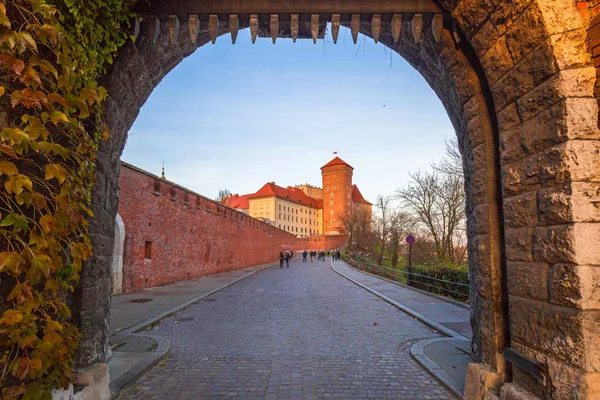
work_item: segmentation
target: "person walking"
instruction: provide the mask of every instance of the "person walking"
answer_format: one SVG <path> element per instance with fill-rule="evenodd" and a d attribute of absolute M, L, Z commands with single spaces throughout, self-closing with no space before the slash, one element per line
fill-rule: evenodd
<path fill-rule="evenodd" d="M 289 267 L 289 263 L 291 256 L 290 251 L 288 250 L 286 250 L 285 259 L 286 263 L 286 267 L 290 268 Z"/>
<path fill-rule="evenodd" d="M 314 256 L 314 251 L 310 251 L 310 261 L 312 264 Z"/>
<path fill-rule="evenodd" d="M 308 254 L 306 250 L 304 250 L 302 254 L 303 256 L 303 263 L 306 263 L 307 262 L 307 258 Z"/>
<path fill-rule="evenodd" d="M 283 267 L 284 258 L 285 258 L 283 253 L 281 250 L 279 256 L 280 268 L 284 268 Z"/>
<path fill-rule="evenodd" d="M 336 253 L 336 258 L 338 261 L 341 260 L 341 252 L 338 250 Z"/>

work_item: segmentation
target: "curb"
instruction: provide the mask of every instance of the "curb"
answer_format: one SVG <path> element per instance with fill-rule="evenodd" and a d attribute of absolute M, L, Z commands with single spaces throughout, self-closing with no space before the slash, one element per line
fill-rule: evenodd
<path fill-rule="evenodd" d="M 351 278 L 336 270 L 332 262 L 331 267 L 333 271 L 357 285 L 381 298 L 387 302 L 397 307 L 406 313 L 418 319 L 425 324 L 446 336 L 456 339 L 468 341 L 468 338 L 453 330 L 444 326 L 429 318 L 383 294 Z"/>
<path fill-rule="evenodd" d="M 165 358 L 170 353 L 170 342 L 166 339 L 160 336 L 143 334 L 132 334 L 128 336 L 136 336 L 149 338 L 153 340 L 157 343 L 157 349 L 152 352 L 149 356 L 145 357 L 119 377 L 109 383 L 111 398 L 115 398 L 119 393 L 133 383 L 145 373 L 145 372 Z"/>
<path fill-rule="evenodd" d="M 400 286 L 437 299 L 445 301 L 466 309 L 470 310 L 472 309 L 470 305 L 451 298 L 446 297 L 442 296 L 417 288 L 408 285 L 400 282 L 395 281 L 391 279 L 387 278 L 365 271 L 356 268 L 349 264 L 344 262 L 348 267 L 355 270 L 369 275 L 377 278 L 382 279 Z"/>
<path fill-rule="evenodd" d="M 453 340 L 448 338 L 436 338 L 434 339 L 427 339 L 419 341 L 412 345 L 410 349 L 411 356 L 420 364 L 440 381 L 460 399 L 463 395 L 464 386 L 457 379 L 453 377 L 426 355 L 424 351 L 425 347 L 435 342 Z"/>
<path fill-rule="evenodd" d="M 205 298 L 210 296 L 250 276 L 276 265 L 275 263 L 265 265 L 261 268 L 251 272 L 231 282 L 216 288 L 208 292 L 187 301 L 155 316 L 145 320 L 131 327 L 119 332 L 114 333 L 120 335 L 129 335 L 137 333 L 145 329 L 145 328 L 170 316 Z"/>
<path fill-rule="evenodd" d="M 162 320 L 186 308 L 191 305 L 259 272 L 277 265 L 276 263 L 270 263 L 235 280 L 185 302 L 153 317 L 145 320 L 125 330 L 114 334 L 119 335 L 138 336 L 153 339 L 157 344 L 157 349 L 132 367 L 117 379 L 109 382 L 109 385 L 111 398 L 116 398 L 120 392 L 132 384 L 147 371 L 169 355 L 170 349 L 170 342 L 166 339 L 160 336 L 143 333 L 138 333 L 149 326 Z"/>

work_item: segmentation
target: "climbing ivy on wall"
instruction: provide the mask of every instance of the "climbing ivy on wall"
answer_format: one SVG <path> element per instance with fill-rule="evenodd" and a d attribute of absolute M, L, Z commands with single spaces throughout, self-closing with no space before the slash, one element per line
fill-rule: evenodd
<path fill-rule="evenodd" d="M 108 130 L 102 123 L 102 104 L 108 93 L 96 83 L 120 46 L 126 41 L 133 0 L 0 0 L 0 283 L 11 290 L 7 297 L 0 300 L 0 390 L 3 398 L 49 399 L 51 389 L 68 386 L 80 334 L 71 321 L 70 299 L 84 262 L 91 252 L 87 221 L 91 215 L 91 190 L 95 177 L 95 157 L 99 141 L 108 138 Z"/>

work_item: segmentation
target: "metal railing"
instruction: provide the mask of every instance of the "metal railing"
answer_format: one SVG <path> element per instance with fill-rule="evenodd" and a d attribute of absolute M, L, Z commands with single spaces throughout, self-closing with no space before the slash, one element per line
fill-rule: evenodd
<path fill-rule="evenodd" d="M 367 262 L 352 257 L 344 259 L 354 267 L 379 276 L 436 294 L 453 298 L 460 301 L 468 303 L 470 295 L 470 284 L 456 282 L 440 279 L 430 276 L 401 269 L 396 269 L 385 266 Z"/>

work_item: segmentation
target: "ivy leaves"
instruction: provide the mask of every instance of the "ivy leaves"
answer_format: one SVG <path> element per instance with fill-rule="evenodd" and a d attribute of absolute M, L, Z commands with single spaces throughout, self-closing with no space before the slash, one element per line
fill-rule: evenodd
<path fill-rule="evenodd" d="M 77 283 L 83 263 L 91 254 L 87 220 L 92 214 L 90 209 L 91 189 L 95 176 L 94 163 L 99 140 L 108 137 L 107 127 L 101 122 L 102 104 L 108 94 L 96 82 L 128 34 L 119 27 L 127 25 L 131 16 L 131 0 L 5 0 L 0 5 L 0 101 L 11 106 L 9 123 L 0 130 L 0 237 L 5 246 L 0 248 L 0 280 L 9 277 L 14 284 L 7 298 L 7 306 L 0 316 L 0 397 L 31 399 L 49 398 L 51 388 L 65 387 L 70 383 L 73 358 L 79 338 L 78 330 L 69 321 L 72 313 L 64 300 Z"/>

